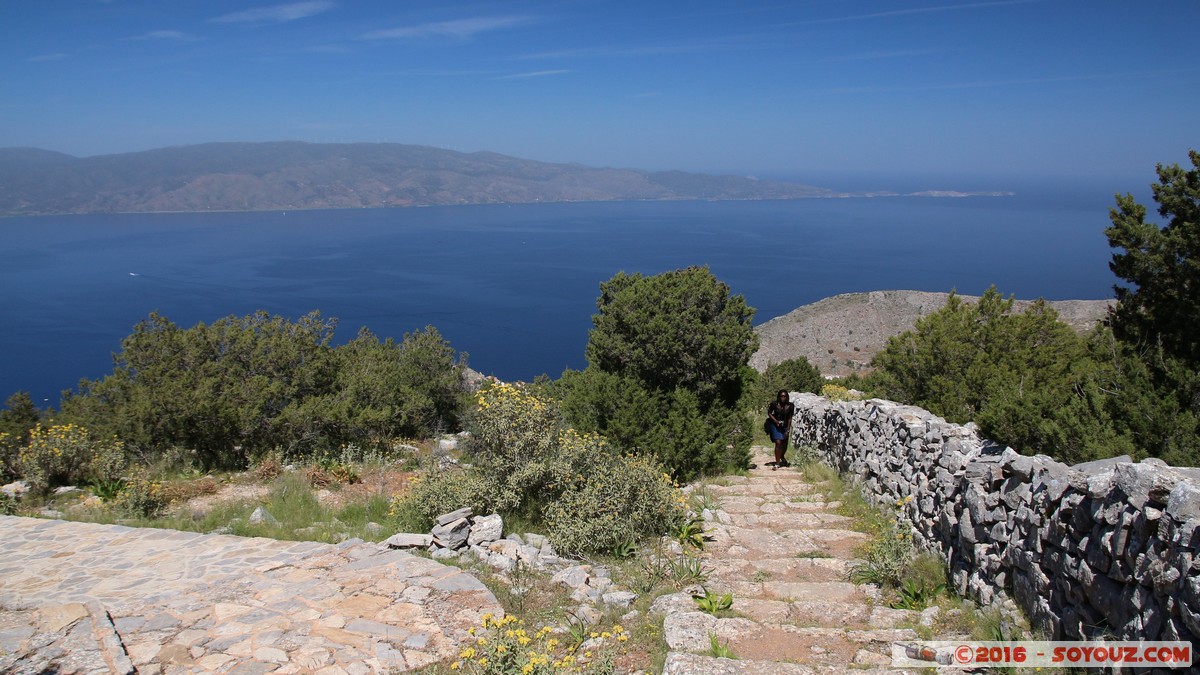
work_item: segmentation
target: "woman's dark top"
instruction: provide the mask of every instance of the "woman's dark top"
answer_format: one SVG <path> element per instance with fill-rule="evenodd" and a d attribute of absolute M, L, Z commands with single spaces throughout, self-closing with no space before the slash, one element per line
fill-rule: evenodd
<path fill-rule="evenodd" d="M 793 403 L 789 402 L 781 404 L 778 400 L 770 402 L 768 409 L 768 417 L 779 421 L 781 427 L 785 427 L 789 425 L 795 411 L 795 407 Z"/>

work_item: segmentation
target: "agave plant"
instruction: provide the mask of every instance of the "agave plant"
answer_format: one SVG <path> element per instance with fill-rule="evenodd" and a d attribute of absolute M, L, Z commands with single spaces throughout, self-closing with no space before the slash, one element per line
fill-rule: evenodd
<path fill-rule="evenodd" d="M 715 594 L 705 589 L 703 595 L 699 594 L 694 594 L 693 599 L 700 610 L 711 615 L 715 615 L 719 612 L 730 609 L 733 603 L 733 598 L 732 594 L 725 594 L 721 595 Z"/>
<path fill-rule="evenodd" d="M 679 526 L 675 533 L 676 540 L 684 547 L 692 547 L 698 550 L 702 550 L 707 542 L 713 541 L 713 537 L 709 535 L 705 529 L 703 520 L 698 517 L 693 517 Z"/>

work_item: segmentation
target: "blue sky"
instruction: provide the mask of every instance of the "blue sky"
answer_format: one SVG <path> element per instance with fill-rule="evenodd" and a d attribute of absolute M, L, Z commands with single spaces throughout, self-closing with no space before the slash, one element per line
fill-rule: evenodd
<path fill-rule="evenodd" d="M 1194 48 L 1200 8 L 1198 0 L 791 0 L 765 2 L 549 0 L 477 2 L 389 0 L 308 0 L 275 4 L 221 0 L 13 0 L 0 9 L 0 146 L 35 146 L 82 156 L 218 141 L 400 142 L 590 165 L 799 177 L 824 185 L 855 174 L 1058 177 L 1135 176 L 1149 183 L 1155 163 L 1185 163 L 1188 147 L 1200 148 L 1200 61 Z"/>

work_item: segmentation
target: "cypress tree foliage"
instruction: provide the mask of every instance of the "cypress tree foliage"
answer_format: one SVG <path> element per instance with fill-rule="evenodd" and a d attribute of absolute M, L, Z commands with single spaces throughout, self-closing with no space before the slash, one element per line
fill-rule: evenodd
<path fill-rule="evenodd" d="M 1200 153 L 1193 150 L 1188 153 L 1194 168 L 1189 171 L 1176 165 L 1156 167 L 1159 183 L 1152 185 L 1154 200 L 1159 204 L 1158 213 L 1167 222 L 1162 226 L 1146 222 L 1146 208 L 1135 202 L 1132 195 L 1117 196 L 1117 207 L 1110 211 L 1112 226 L 1106 229 L 1109 244 L 1115 249 L 1110 266 L 1114 274 L 1131 285 L 1114 287 L 1118 303 L 1110 323 L 1118 338 L 1128 343 L 1161 346 L 1163 356 L 1179 360 L 1194 371 L 1200 364 L 1200 337 L 1196 328 L 1200 325 Z"/>
<path fill-rule="evenodd" d="M 1146 209 L 1127 194 L 1116 198 L 1117 206 L 1110 211 L 1111 225 L 1105 232 L 1114 251 L 1109 268 L 1129 285 L 1114 286 L 1118 303 L 1108 319 L 1116 340 L 1105 352 L 1113 365 L 1113 413 L 1142 450 L 1176 464 L 1200 465 L 1200 283 L 1200 152 L 1188 152 L 1193 168 L 1188 171 L 1177 165 L 1156 167 L 1159 181 L 1151 187 L 1163 225 L 1146 221 Z"/>
<path fill-rule="evenodd" d="M 459 428 L 461 412 L 466 404 L 467 393 L 463 384 L 466 354 L 458 355 L 434 326 L 427 326 L 424 330 L 405 334 L 400 344 L 390 337 L 382 341 L 364 327 L 355 339 L 333 350 L 336 373 L 330 388 L 290 409 L 288 417 L 292 428 L 327 444 L 338 445 L 354 443 L 362 447 L 383 448 L 393 439 L 419 437 Z"/>
<path fill-rule="evenodd" d="M 1157 166 L 1158 183 L 1151 186 L 1163 225 L 1146 221 L 1147 210 L 1129 195 L 1118 196 L 1105 233 L 1114 251 L 1109 268 L 1127 285 L 1115 285 L 1117 304 L 1104 325 L 1081 340 L 1056 321 L 1053 312 L 1039 303 L 1017 316 L 993 288 L 973 307 L 952 296 L 944 309 L 919 321 L 913 330 L 894 338 L 876 358 L 870 384 L 877 394 L 928 408 L 954 421 L 978 421 L 983 434 L 1028 453 L 1041 452 L 1071 463 L 1128 453 L 1135 458 L 1156 457 L 1178 466 L 1200 466 L 1200 265 L 1200 153 L 1189 151 L 1192 169 Z"/>
<path fill-rule="evenodd" d="M 707 267 L 690 267 L 649 277 L 619 273 L 600 286 L 601 291 L 586 352 L 590 364 L 605 372 L 634 379 L 650 390 L 665 391 L 681 388 L 694 392 L 704 409 L 716 403 L 733 404 L 740 393 L 742 370 L 759 344 L 750 324 L 754 313 L 741 295 L 731 295 L 729 287 L 715 278 Z"/>
<path fill-rule="evenodd" d="M 751 324 L 754 311 L 705 267 L 691 267 L 648 277 L 619 273 L 602 285 L 586 352 L 589 365 L 584 371 L 567 371 L 556 384 L 566 418 L 581 431 L 600 432 L 626 451 L 656 456 L 678 479 L 689 479 L 701 473 L 748 463 L 750 431 L 738 405 L 750 376 L 747 363 L 759 344 Z"/>
<path fill-rule="evenodd" d="M 30 441 L 30 432 L 40 421 L 41 415 L 27 392 L 19 391 L 9 396 L 5 403 L 5 408 L 0 411 L 0 478 L 17 476 L 17 457 L 19 450 Z"/>
<path fill-rule="evenodd" d="M 114 358 L 116 366 L 112 374 L 98 381 L 82 381 L 78 393 L 64 399 L 62 415 L 91 429 L 110 429 L 136 453 L 153 456 L 173 446 L 193 451 L 200 465 L 241 466 L 258 452 L 294 446 L 283 411 L 328 388 L 335 374 L 329 344 L 336 323 L 313 312 L 294 322 L 262 312 L 242 317 L 229 317 L 183 329 L 156 312 L 135 326 Z"/>
<path fill-rule="evenodd" d="M 139 323 L 123 342 L 113 373 L 100 380 L 81 382 L 77 391 L 66 394 L 60 417 L 93 430 L 116 434 L 135 454 L 153 460 L 173 448 L 183 450 L 200 466 L 242 467 L 261 453 L 277 450 L 298 458 L 351 443 L 378 447 L 396 439 L 455 429 L 466 397 L 462 377 L 465 365 L 433 327 L 405 336 L 403 342 L 380 341 L 367 330 L 341 348 L 330 347 L 336 321 L 314 312 L 294 321 L 260 312 L 242 317 L 229 317 L 183 329 L 157 313 Z"/>
<path fill-rule="evenodd" d="M 820 394 L 825 381 L 819 370 L 804 357 L 793 358 L 769 365 L 759 377 L 754 405 L 766 406 L 766 402 L 774 401 L 777 391 L 782 390 Z"/>
<path fill-rule="evenodd" d="M 1004 299 L 993 286 L 975 303 L 965 303 L 953 292 L 944 308 L 918 321 L 913 330 L 892 338 L 872 363 L 878 369 L 872 378 L 876 392 L 887 398 L 923 407 L 956 422 L 976 421 L 984 435 L 1028 454 L 1045 453 L 1071 462 L 1110 456 L 1131 450 L 1130 443 L 1119 434 L 1109 416 L 1110 403 L 1101 389 L 1103 381 L 1112 377 L 1089 354 L 1089 342 L 1073 333 L 1044 302 L 1036 302 L 1020 314 L 1012 312 L 1013 298 Z"/>

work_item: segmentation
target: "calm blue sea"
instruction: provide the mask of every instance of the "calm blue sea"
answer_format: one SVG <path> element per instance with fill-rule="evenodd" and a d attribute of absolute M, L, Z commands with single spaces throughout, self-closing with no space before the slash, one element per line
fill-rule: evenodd
<path fill-rule="evenodd" d="M 40 404 L 57 405 L 60 391 L 112 371 L 111 356 L 133 325 L 155 309 L 182 326 L 261 309 L 294 318 L 314 309 L 340 320 L 337 341 L 349 340 L 364 325 L 383 338 L 434 324 L 458 350 L 469 352 L 471 366 L 506 379 L 527 379 L 585 365 L 584 350 L 599 284 L 620 270 L 650 274 L 691 265 L 706 265 L 757 309 L 756 324 L 833 294 L 883 289 L 949 290 L 978 295 L 990 285 L 1021 298 L 1097 299 L 1111 296 L 1110 252 L 1103 234 L 1112 195 L 1092 192 L 1004 197 L 833 199 L 768 202 L 631 202 L 258 213 L 108 215 L 0 219 L 0 398 L 18 390 L 28 390 Z"/>

